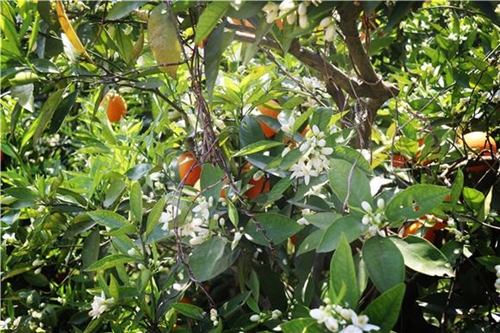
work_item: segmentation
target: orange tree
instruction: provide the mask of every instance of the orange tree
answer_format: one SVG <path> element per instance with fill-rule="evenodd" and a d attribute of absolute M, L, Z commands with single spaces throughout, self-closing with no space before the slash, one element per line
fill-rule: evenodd
<path fill-rule="evenodd" d="M 278 1 L 221 1 L 2 1 L 1 220 L 1 329 L 9 332 L 248 332 L 280 330 L 284 332 L 494 332 L 498 330 L 500 276 L 498 155 L 495 142 L 500 142 L 498 8 L 491 2 L 346 2 Z M 480 131 L 484 142 L 469 143 L 467 133 Z M 275 113 L 258 112 L 271 104 Z"/>

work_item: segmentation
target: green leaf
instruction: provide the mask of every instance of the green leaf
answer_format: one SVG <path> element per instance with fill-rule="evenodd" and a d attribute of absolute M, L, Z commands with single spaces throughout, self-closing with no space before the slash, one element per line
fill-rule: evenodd
<path fill-rule="evenodd" d="M 473 188 L 468 187 L 464 187 L 462 192 L 464 200 L 466 205 L 476 212 L 481 210 L 483 207 L 485 199 L 485 197 L 483 193 Z"/>
<path fill-rule="evenodd" d="M 92 231 L 85 239 L 83 246 L 82 253 L 82 268 L 84 269 L 95 263 L 99 259 L 100 243 L 100 237 L 99 228 L 95 227 Z"/>
<path fill-rule="evenodd" d="M 208 38 L 205 47 L 205 69 L 206 83 L 209 100 L 212 101 L 215 83 L 219 73 L 221 59 L 225 49 L 229 46 L 234 37 L 235 32 L 231 31 L 229 32 L 224 30 L 224 25 L 219 25 Z"/>
<path fill-rule="evenodd" d="M 280 325 L 281 330 L 285 333 L 323 333 L 325 332 L 322 327 L 318 324 L 316 320 L 312 318 L 301 318 L 297 319 L 293 319 Z"/>
<path fill-rule="evenodd" d="M 114 254 L 105 257 L 96 262 L 88 267 L 88 268 L 84 270 L 89 272 L 92 271 L 105 270 L 116 266 L 125 263 L 129 262 L 134 261 L 134 258 L 124 254 Z"/>
<path fill-rule="evenodd" d="M 121 19 L 122 18 L 128 15 L 133 11 L 138 8 L 143 4 L 144 4 L 144 1 L 124 1 L 122 2 L 117 2 L 113 4 L 113 5 L 106 16 L 106 20 L 112 21 Z"/>
<path fill-rule="evenodd" d="M 52 93 L 42 107 L 40 112 L 39 121 L 37 126 L 33 134 L 33 145 L 36 145 L 43 132 L 53 117 L 56 110 L 62 99 L 62 96 L 65 90 L 66 89 L 61 89 L 53 93 Z"/>
<path fill-rule="evenodd" d="M 366 240 L 363 246 L 362 255 L 371 280 L 380 292 L 384 292 L 404 282 L 405 274 L 405 266 L 403 256 L 397 247 L 388 238 L 377 235 Z"/>
<path fill-rule="evenodd" d="M 450 193 L 450 190 L 443 186 L 423 184 L 416 184 L 404 190 L 396 195 L 388 204 L 385 212 L 386 214 L 386 218 L 391 222 L 391 226 L 395 227 L 400 226 L 402 221 L 406 219 L 416 219 L 428 213 L 433 209 L 440 205 L 448 194 Z"/>
<path fill-rule="evenodd" d="M 269 150 L 269 149 L 274 147 L 283 145 L 283 143 L 276 141 L 265 140 L 261 140 L 244 147 L 233 155 L 235 157 L 248 155 L 263 151 Z"/>
<path fill-rule="evenodd" d="M 307 236 L 300 244 L 300 246 L 297 252 L 297 256 L 299 256 L 310 251 L 315 250 L 318 248 L 324 234 L 324 231 L 320 229 L 321 230 L 316 230 Z"/>
<path fill-rule="evenodd" d="M 369 323 L 380 327 L 380 333 L 389 333 L 397 322 L 405 293 L 405 285 L 402 283 L 386 291 L 370 303 L 366 308 L 364 312 L 369 318 Z"/>
<path fill-rule="evenodd" d="M 298 224 L 293 220 L 283 215 L 272 213 L 261 213 L 254 216 L 255 220 L 259 226 L 256 225 L 250 221 L 245 229 L 246 237 L 256 244 L 267 246 L 269 243 L 264 236 L 263 233 L 276 245 L 281 243 L 297 233 L 304 227 Z M 256 230 L 260 226 L 263 230 Z"/>
<path fill-rule="evenodd" d="M 209 4 L 206 8 L 201 15 L 197 24 L 197 27 L 195 39 L 195 44 L 202 42 L 213 30 L 230 7 L 230 3 L 225 1 L 221 2 L 216 1 Z"/>
<path fill-rule="evenodd" d="M 264 204 L 264 205 L 268 205 L 273 203 L 282 197 L 283 193 L 293 184 L 293 180 L 289 178 L 281 178 L 277 183 L 273 185 L 270 191 L 266 195 L 266 200 Z"/>
<path fill-rule="evenodd" d="M 449 264 L 445 255 L 429 242 L 423 238 L 410 235 L 404 239 L 397 237 L 389 237 L 390 240 L 397 246 L 404 258 L 405 265 L 417 272 L 431 276 L 446 276 L 451 277 L 455 276 L 450 264 Z"/>
<path fill-rule="evenodd" d="M 130 180 L 137 180 L 148 174 L 152 167 L 150 164 L 138 164 L 128 170 L 125 174 Z"/>
<path fill-rule="evenodd" d="M 157 63 L 162 71 L 168 74 L 171 78 L 176 78 L 177 74 L 177 70 L 181 56 L 182 51 L 178 35 L 178 23 L 174 16 L 168 9 L 166 4 L 162 3 L 153 9 L 148 20 L 148 39 L 150 48 Z"/>
<path fill-rule="evenodd" d="M 203 316 L 204 311 L 203 309 L 194 305 L 185 303 L 176 303 L 172 304 L 172 308 L 173 308 L 183 315 L 187 317 L 199 320 L 204 318 L 204 314 Z"/>
<path fill-rule="evenodd" d="M 215 202 L 217 202 L 220 196 L 224 184 L 223 180 L 225 176 L 224 172 L 218 165 L 214 165 L 205 163 L 202 167 L 200 178 L 200 186 L 203 190 L 203 194 L 208 200 L 211 196 Z M 214 209 L 217 207 L 213 207 Z"/>
<path fill-rule="evenodd" d="M 330 252 L 336 249 L 339 244 L 342 233 L 346 238 L 349 243 L 360 237 L 364 232 L 366 228 L 360 221 L 360 219 L 351 215 L 341 217 L 333 221 L 329 227 L 325 231 L 321 238 L 320 242 L 317 247 L 317 252 L 319 253 Z"/>
<path fill-rule="evenodd" d="M 140 223 L 142 221 L 143 199 L 142 189 L 140 183 L 136 181 L 132 184 L 132 186 L 130 192 L 130 207 L 132 215 L 132 216 L 136 221 Z"/>
<path fill-rule="evenodd" d="M 371 202 L 372 200 L 369 181 L 365 174 L 357 165 L 341 159 L 331 159 L 330 162 L 329 181 L 333 191 L 342 203 L 347 202 L 349 206 L 360 207 L 363 201 Z"/>
<path fill-rule="evenodd" d="M 106 209 L 107 208 L 111 207 L 122 195 L 127 186 L 127 185 L 123 180 L 119 178 L 114 178 L 111 182 L 108 189 L 107 190 L 105 196 L 105 200 L 103 201 L 103 205 Z"/>
<path fill-rule="evenodd" d="M 39 198 L 38 194 L 32 190 L 22 187 L 10 187 L 12 188 L 8 188 L 2 189 L 5 193 L 15 198 L 22 199 L 31 200 L 35 200 Z"/>
<path fill-rule="evenodd" d="M 75 105 L 79 92 L 78 90 L 71 93 L 63 99 L 59 105 L 54 113 L 49 129 L 49 133 L 52 134 L 57 133 L 66 117 Z"/>
<path fill-rule="evenodd" d="M 195 247 L 189 259 L 189 264 L 193 274 L 197 281 L 202 282 L 212 279 L 222 273 L 232 265 L 238 256 L 239 251 L 231 252 L 228 243 L 225 239 L 218 237 L 213 237 Z"/>
<path fill-rule="evenodd" d="M 147 218 L 146 231 L 146 237 L 148 237 L 155 228 L 157 225 L 165 206 L 166 200 L 165 196 L 162 196 L 153 207 Z"/>
<path fill-rule="evenodd" d="M 111 211 L 103 210 L 99 210 L 92 212 L 88 212 L 88 214 L 94 221 L 103 226 L 107 227 L 111 229 L 119 229 L 129 225 L 129 222 L 122 216 L 118 214 Z"/>
<path fill-rule="evenodd" d="M 351 309 L 356 309 L 357 307 L 360 296 L 354 263 L 350 245 L 345 235 L 341 233 L 339 244 L 332 257 L 330 266 L 329 289 L 331 300 L 336 304 L 341 304 L 348 303 Z"/>
<path fill-rule="evenodd" d="M 356 164 L 356 167 L 363 171 L 367 176 L 371 176 L 373 173 L 372 169 L 368 161 L 362 156 L 360 152 L 350 147 L 346 146 L 337 146 L 333 148 L 333 152 L 330 156 L 331 158 L 340 159 L 351 163 L 352 164 Z"/>

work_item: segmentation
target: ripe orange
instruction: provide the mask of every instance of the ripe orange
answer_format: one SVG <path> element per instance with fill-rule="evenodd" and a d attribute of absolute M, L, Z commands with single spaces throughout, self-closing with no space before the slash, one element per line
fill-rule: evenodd
<path fill-rule="evenodd" d="M 396 168 L 403 168 L 406 166 L 407 158 L 400 154 L 396 153 L 394 154 L 393 154 L 391 162 L 392 166 Z"/>
<path fill-rule="evenodd" d="M 280 109 L 280 106 L 278 102 L 274 100 L 270 100 L 264 104 L 257 107 L 257 108 L 262 114 L 272 118 L 277 119 L 278 116 L 280 112 L 279 107 Z M 260 120 L 258 120 L 261 126 L 263 132 L 266 137 L 266 138 L 270 138 L 274 136 L 276 133 L 276 131 Z"/>
<path fill-rule="evenodd" d="M 121 95 L 117 94 L 114 94 L 109 97 L 109 99 L 106 111 L 107 116 L 109 121 L 112 122 L 116 122 L 118 121 L 126 115 L 127 109 L 127 105 L 124 99 Z"/>
<path fill-rule="evenodd" d="M 191 152 L 187 152 L 178 157 L 178 161 L 179 175 L 181 180 L 185 184 L 190 186 L 194 186 L 200 177 L 201 171 L 201 167 L 194 156 Z"/>
<path fill-rule="evenodd" d="M 250 200 L 255 199 L 259 194 L 268 192 L 270 189 L 270 179 L 267 179 L 265 175 L 257 179 L 251 178 L 248 182 L 252 187 L 245 192 L 245 196 Z M 252 167 L 252 164 L 249 162 L 247 162 L 242 169 L 241 172 L 242 175 L 248 173 Z"/>
<path fill-rule="evenodd" d="M 497 146 L 495 140 L 491 136 L 487 136 L 486 132 L 476 131 L 463 135 L 463 141 L 461 137 L 457 139 L 457 144 L 460 146 L 464 146 L 464 141 L 467 147 L 477 152 L 482 156 L 490 156 L 497 153 Z M 469 164 L 466 169 L 470 172 L 486 172 L 491 167 L 490 164 L 482 160 L 477 161 L 469 161 Z"/>
<path fill-rule="evenodd" d="M 431 222 L 434 222 L 434 226 L 426 228 L 424 233 L 423 238 L 427 239 L 429 242 L 433 243 L 435 239 L 435 231 L 445 229 L 447 226 L 446 220 L 442 220 L 435 217 L 431 215 L 426 215 L 421 218 L 427 219 Z M 409 235 L 413 235 L 417 233 L 419 229 L 423 227 L 424 223 L 419 221 L 415 221 L 409 225 L 404 229 L 403 237 L 407 237 Z"/>
<path fill-rule="evenodd" d="M 497 146 L 495 141 L 492 137 L 487 135 L 485 132 L 480 131 L 471 132 L 463 135 L 463 139 L 458 137 L 457 144 L 461 146 L 465 144 L 469 148 L 480 152 L 484 151 L 484 156 L 491 156 L 491 153 L 496 154 L 497 152 Z"/>

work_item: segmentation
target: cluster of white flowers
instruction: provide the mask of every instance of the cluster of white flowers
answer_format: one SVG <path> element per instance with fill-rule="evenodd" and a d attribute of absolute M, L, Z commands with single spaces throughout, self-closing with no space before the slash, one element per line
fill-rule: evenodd
<path fill-rule="evenodd" d="M 203 196 L 200 196 L 197 200 L 197 205 L 193 209 L 194 216 L 191 222 L 185 225 L 180 228 L 180 236 L 189 236 L 192 238 L 188 241 L 192 245 L 196 245 L 200 244 L 206 240 L 209 233 L 208 224 L 210 216 L 210 209 L 213 205 L 213 197 L 209 197 L 208 200 Z"/>
<path fill-rule="evenodd" d="M 299 26 L 302 28 L 307 28 L 309 24 L 307 14 L 307 8 L 311 3 L 317 6 L 322 2 L 322 0 L 302 1 L 297 5 L 294 0 L 283 0 L 279 5 L 273 2 L 269 2 L 264 6 L 262 10 L 266 13 L 266 22 L 269 24 L 273 23 L 278 17 L 286 16 L 287 23 L 291 25 L 296 22 L 298 17 Z"/>
<path fill-rule="evenodd" d="M 329 42 L 333 41 L 336 35 L 335 31 L 336 23 L 339 19 L 338 14 L 335 10 L 331 16 L 330 16 L 323 18 L 320 22 L 319 27 L 324 29 L 325 33 L 325 41 Z"/>
<path fill-rule="evenodd" d="M 94 296 L 94 299 L 91 305 L 93 309 L 89 311 L 89 315 L 94 319 L 98 318 L 98 317 L 108 309 L 108 306 L 114 303 L 114 298 L 112 298 L 106 299 L 104 292 L 103 293 L 102 291 L 100 296 Z"/>
<path fill-rule="evenodd" d="M 310 309 L 310 316 L 317 320 L 318 324 L 324 324 L 327 329 L 331 332 L 348 333 L 358 333 L 374 331 L 378 331 L 380 329 L 377 325 L 369 324 L 369 318 L 365 315 L 357 315 L 354 310 L 348 308 L 344 308 L 339 305 L 330 304 L 330 299 L 325 299 L 324 301 L 326 305 L 315 309 Z"/>
<path fill-rule="evenodd" d="M 250 317 L 250 321 L 255 322 L 262 322 L 268 319 L 276 320 L 280 318 L 282 316 L 282 312 L 278 309 L 276 309 L 267 314 L 265 313 L 255 314 Z"/>
<path fill-rule="evenodd" d="M 494 285 L 497 292 L 500 293 L 500 265 L 496 265 L 495 268 L 496 272 L 496 276 L 497 278 Z"/>
<path fill-rule="evenodd" d="M 176 206 L 169 204 L 161 215 L 159 220 L 161 224 L 162 223 L 163 223 L 162 230 L 169 230 L 169 223 L 173 221 L 181 214 L 181 210 Z"/>
<path fill-rule="evenodd" d="M 370 237 L 378 234 L 383 236 L 384 234 L 380 230 L 385 227 L 388 223 L 384 221 L 383 216 L 383 212 L 385 205 L 384 199 L 380 198 L 377 201 L 377 210 L 374 212 L 372 206 L 368 202 L 364 201 L 361 203 L 361 207 L 365 213 L 362 219 L 362 224 L 369 226 L 366 236 Z"/>
<path fill-rule="evenodd" d="M 303 142 L 301 142 L 298 148 L 302 154 L 297 162 L 290 167 L 289 171 L 292 172 L 291 178 L 303 178 L 306 185 L 308 185 L 311 177 L 317 177 L 323 172 L 329 169 L 329 162 L 327 157 L 333 153 L 333 149 L 330 147 L 326 147 L 325 133 L 321 131 L 315 124 L 310 131 Z M 286 148 L 283 152 L 283 156 L 290 152 L 291 148 Z"/>
<path fill-rule="evenodd" d="M 218 318 L 218 313 L 217 309 L 213 308 L 210 311 L 210 320 L 212 321 L 213 325 L 214 326 L 218 326 L 219 323 Z"/>

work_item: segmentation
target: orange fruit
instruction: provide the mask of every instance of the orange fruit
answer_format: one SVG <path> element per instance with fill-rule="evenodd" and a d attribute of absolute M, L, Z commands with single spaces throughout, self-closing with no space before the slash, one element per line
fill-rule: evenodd
<path fill-rule="evenodd" d="M 419 229 L 424 225 L 422 222 L 416 221 L 414 222 L 413 222 L 404 228 L 403 237 L 407 237 L 408 235 L 412 235 L 416 234 Z"/>
<path fill-rule="evenodd" d="M 267 179 L 265 175 L 257 179 L 251 178 L 247 183 L 252 186 L 245 192 L 245 196 L 250 200 L 255 199 L 259 194 L 268 192 L 270 189 L 270 179 Z M 252 167 L 252 164 L 249 162 L 247 162 L 242 169 L 241 172 L 242 175 L 248 173 Z"/>
<path fill-rule="evenodd" d="M 406 162 L 409 161 L 403 155 L 396 153 L 394 154 L 393 154 L 391 162 L 392 166 L 396 168 L 403 168 L 406 166 Z"/>
<path fill-rule="evenodd" d="M 479 131 L 474 131 L 476 132 L 471 132 L 464 135 L 463 134 L 463 138 L 457 138 L 457 144 L 461 146 L 465 145 L 469 148 L 475 150 L 479 152 L 485 151 L 483 156 L 491 156 L 491 153 L 496 154 L 497 152 L 497 146 L 495 141 L 492 137 L 487 135 L 485 132 Z"/>
<path fill-rule="evenodd" d="M 289 238 L 289 239 L 291 243 L 291 244 L 295 245 L 296 244 L 298 240 L 298 236 L 296 235 L 294 235 Z"/>
<path fill-rule="evenodd" d="M 201 171 L 201 167 L 195 157 L 191 152 L 187 152 L 178 157 L 178 161 L 179 175 L 181 180 L 185 184 L 190 186 L 194 186 L 200 177 Z"/>
<path fill-rule="evenodd" d="M 463 139 L 458 137 L 457 142 L 458 146 L 464 146 L 464 143 L 470 149 L 474 150 L 482 156 L 490 156 L 497 153 L 497 146 L 495 140 L 491 136 L 487 136 L 486 132 L 479 131 L 475 131 L 463 135 Z M 483 160 L 477 161 L 469 161 L 469 164 L 466 169 L 470 172 L 486 172 L 491 166 L 487 162 Z"/>
<path fill-rule="evenodd" d="M 127 110 L 127 105 L 124 99 L 121 95 L 117 94 L 112 94 L 109 98 L 109 99 L 106 111 L 107 116 L 109 121 L 112 122 L 116 122 L 123 118 L 126 114 Z"/>
<path fill-rule="evenodd" d="M 262 114 L 272 118 L 277 119 L 278 116 L 280 112 L 279 108 L 280 106 L 278 102 L 274 100 L 270 100 L 264 104 L 257 107 L 257 108 L 261 113 Z M 274 136 L 276 133 L 276 131 L 270 127 L 261 120 L 259 119 L 258 121 L 260 124 L 263 132 L 266 137 L 266 138 L 270 138 Z"/>
<path fill-rule="evenodd" d="M 427 239 L 429 242 L 433 243 L 435 239 L 435 231 L 445 229 L 447 226 L 446 220 L 442 220 L 435 217 L 431 215 L 425 215 L 421 218 L 427 219 L 432 222 L 434 222 L 434 225 L 425 229 L 425 234 L 424 232 L 423 238 Z M 404 228 L 403 237 L 407 237 L 409 235 L 415 235 L 420 228 L 424 227 L 424 222 L 416 221 Z"/>

